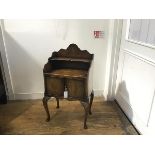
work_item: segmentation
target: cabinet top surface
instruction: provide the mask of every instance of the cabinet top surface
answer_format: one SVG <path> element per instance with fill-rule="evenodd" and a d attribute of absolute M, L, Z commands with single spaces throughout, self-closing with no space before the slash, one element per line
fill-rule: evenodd
<path fill-rule="evenodd" d="M 45 73 L 45 75 L 55 77 L 61 77 L 64 78 L 62 77 L 71 78 L 87 78 L 87 76 L 88 72 L 85 70 L 71 69 L 56 69 L 58 70 L 53 70 L 53 71 L 49 73 Z"/>

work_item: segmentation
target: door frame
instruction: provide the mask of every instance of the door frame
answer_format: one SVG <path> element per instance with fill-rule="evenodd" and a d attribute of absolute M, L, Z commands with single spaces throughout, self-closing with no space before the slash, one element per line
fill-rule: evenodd
<path fill-rule="evenodd" d="M 2 36 L 0 37 L 2 37 L 1 40 L 2 41 L 1 45 L 1 49 L 0 54 L 1 58 L 0 63 L 2 67 L 2 69 L 1 67 L 2 71 L 4 82 L 6 93 L 8 101 L 9 100 L 14 100 L 14 91 L 12 81 L 11 75 L 10 68 L 8 61 L 7 51 L 5 43 L 5 37 L 4 33 L 5 35 L 4 22 L 2 18 L 0 21 L 0 32 Z"/>
<path fill-rule="evenodd" d="M 112 101 L 115 99 L 115 90 L 116 86 L 117 72 L 119 57 L 120 48 L 122 35 L 123 19 L 115 19 L 110 21 L 109 32 L 109 39 L 108 46 L 107 57 L 106 70 L 105 85 L 104 94 L 105 100 Z"/>

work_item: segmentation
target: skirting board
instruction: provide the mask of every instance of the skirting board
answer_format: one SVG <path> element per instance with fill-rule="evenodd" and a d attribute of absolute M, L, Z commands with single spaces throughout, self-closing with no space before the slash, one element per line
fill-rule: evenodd
<path fill-rule="evenodd" d="M 44 93 L 42 92 L 38 93 L 16 93 L 13 95 L 9 95 L 9 100 L 20 100 L 35 99 L 42 99 L 44 95 Z M 94 90 L 94 96 L 103 96 L 103 90 Z"/>
<path fill-rule="evenodd" d="M 44 94 L 45 93 L 40 93 L 42 92 L 38 93 L 18 93 L 14 94 L 14 100 L 21 100 L 34 99 L 42 99 Z"/>

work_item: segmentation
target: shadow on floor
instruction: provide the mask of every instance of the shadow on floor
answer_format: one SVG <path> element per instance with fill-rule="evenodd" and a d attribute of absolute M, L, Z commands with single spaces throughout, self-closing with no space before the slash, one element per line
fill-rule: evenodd
<path fill-rule="evenodd" d="M 7 126 L 11 121 L 16 119 L 17 118 L 30 108 L 31 108 L 32 105 L 33 105 L 32 101 L 10 101 L 6 104 L 0 104 L 0 135 L 2 132 L 3 128 Z M 29 104 L 30 102 L 31 104 Z"/>

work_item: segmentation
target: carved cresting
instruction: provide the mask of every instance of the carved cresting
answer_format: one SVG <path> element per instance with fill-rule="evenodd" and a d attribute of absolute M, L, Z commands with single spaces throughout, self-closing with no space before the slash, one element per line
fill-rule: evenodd
<path fill-rule="evenodd" d="M 82 59 L 86 59 L 91 60 L 93 58 L 93 54 L 91 54 L 86 50 L 80 50 L 80 48 L 75 44 L 70 44 L 67 49 L 61 49 L 57 52 L 53 52 L 52 54 L 52 58 L 57 57 L 71 58 Z"/>
<path fill-rule="evenodd" d="M 80 48 L 75 44 L 70 44 L 67 49 L 61 49 L 57 52 L 53 52 L 51 57 L 49 58 L 47 63 L 45 65 L 43 71 L 44 77 L 45 91 L 43 101 L 43 105 L 45 109 L 47 116 L 46 122 L 50 120 L 50 114 L 47 103 L 50 98 L 51 97 L 55 97 L 57 102 L 57 108 L 59 108 L 59 99 L 64 98 L 63 94 L 67 89 L 68 94 L 67 99 L 70 100 L 79 100 L 84 108 L 85 113 L 84 120 L 84 129 L 87 129 L 87 123 L 86 125 L 88 113 L 89 114 L 91 114 L 91 106 L 93 102 L 94 95 L 92 85 L 92 71 L 93 59 L 94 55 L 89 53 L 87 50 L 80 50 Z"/>

